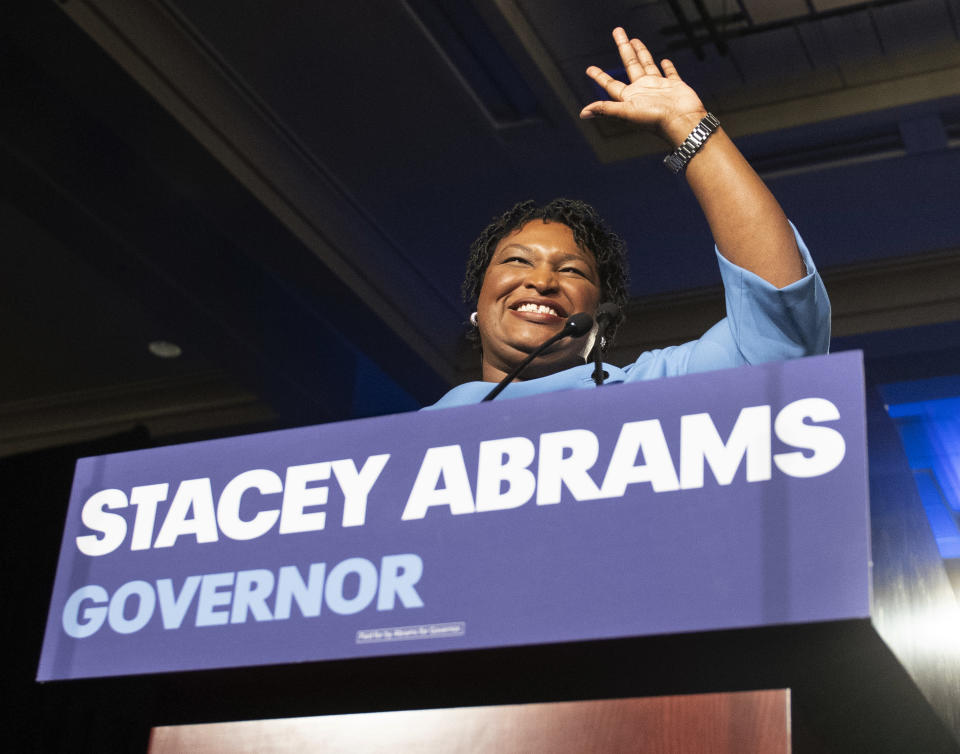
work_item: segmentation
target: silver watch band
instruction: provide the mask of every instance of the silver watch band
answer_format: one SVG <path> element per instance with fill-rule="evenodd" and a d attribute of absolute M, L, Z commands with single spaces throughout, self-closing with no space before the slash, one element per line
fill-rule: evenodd
<path fill-rule="evenodd" d="M 676 175 L 682 173 L 692 158 L 702 147 L 709 137 L 720 125 L 718 119 L 711 113 L 707 113 L 687 137 L 682 144 L 664 158 L 662 163 Z"/>

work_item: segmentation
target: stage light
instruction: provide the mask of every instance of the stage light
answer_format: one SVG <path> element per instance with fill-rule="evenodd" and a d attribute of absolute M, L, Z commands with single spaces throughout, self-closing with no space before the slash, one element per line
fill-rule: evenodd
<path fill-rule="evenodd" d="M 148 349 L 150 353 L 159 358 L 166 359 L 172 359 L 181 356 L 182 350 L 180 346 L 172 342 L 166 341 L 159 340 L 148 343 Z"/>

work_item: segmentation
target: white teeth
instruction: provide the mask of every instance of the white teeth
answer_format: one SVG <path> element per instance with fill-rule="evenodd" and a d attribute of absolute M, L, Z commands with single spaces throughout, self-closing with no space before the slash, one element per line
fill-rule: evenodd
<path fill-rule="evenodd" d="M 557 312 L 552 308 L 547 306 L 530 303 L 519 305 L 516 310 L 520 312 L 529 312 L 547 314 L 557 316 Z"/>

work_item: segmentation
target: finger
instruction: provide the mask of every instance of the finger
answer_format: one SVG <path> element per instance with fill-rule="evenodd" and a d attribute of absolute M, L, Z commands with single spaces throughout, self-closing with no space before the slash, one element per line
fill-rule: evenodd
<path fill-rule="evenodd" d="M 661 67 L 666 78 L 671 79 L 682 80 L 674 64 L 669 59 L 663 59 L 661 62 Z"/>
<path fill-rule="evenodd" d="M 640 63 L 646 75 L 661 75 L 661 72 L 654 60 L 652 55 L 643 43 L 637 39 L 632 39 L 631 44 Z"/>
<path fill-rule="evenodd" d="M 598 67 L 591 66 L 586 70 L 586 74 L 596 82 L 600 86 L 614 99 L 620 99 L 620 94 L 627 85 L 617 80 Z"/>
<path fill-rule="evenodd" d="M 638 59 L 633 46 L 630 42 L 623 28 L 617 27 L 613 32 L 613 37 L 615 41 L 629 81 L 634 82 L 645 74 L 644 68 Z"/>
<path fill-rule="evenodd" d="M 591 119 L 597 117 L 625 117 L 630 108 L 624 103 L 612 101 L 598 101 L 588 105 L 580 112 L 579 117 L 582 119 Z"/>

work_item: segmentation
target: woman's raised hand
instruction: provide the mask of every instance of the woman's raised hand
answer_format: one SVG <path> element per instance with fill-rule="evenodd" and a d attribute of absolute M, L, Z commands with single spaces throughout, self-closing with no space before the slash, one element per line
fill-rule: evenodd
<path fill-rule="evenodd" d="M 790 225 L 776 200 L 721 127 L 715 131 L 690 162 L 684 174 L 706 217 L 718 249 L 728 260 L 762 277 L 777 287 L 784 287 L 807 274 Z M 674 147 L 679 146 L 707 113 L 700 98 L 680 77 L 672 63 L 664 59 L 659 68 L 647 48 L 637 39 L 630 40 L 625 31 L 619 27 L 612 32 L 630 84 L 626 84 L 613 78 L 594 65 L 586 73 L 605 90 L 611 99 L 590 103 L 580 113 L 581 118 L 605 116 L 623 119 L 660 134 Z"/>
<path fill-rule="evenodd" d="M 624 29 L 618 26 L 612 33 L 630 83 L 626 84 L 615 79 L 596 66 L 590 66 L 586 71 L 587 75 L 605 90 L 612 99 L 590 103 L 579 113 L 582 120 L 600 116 L 613 117 L 629 121 L 660 134 L 675 146 L 680 144 L 706 113 L 700 98 L 681 78 L 671 61 L 664 59 L 659 68 L 648 50 L 638 39 L 629 39 Z"/>

